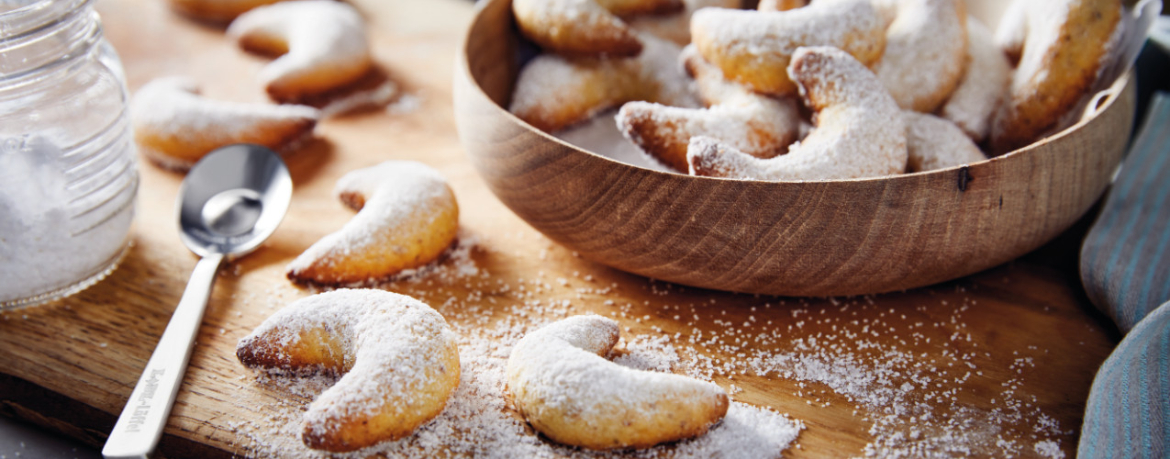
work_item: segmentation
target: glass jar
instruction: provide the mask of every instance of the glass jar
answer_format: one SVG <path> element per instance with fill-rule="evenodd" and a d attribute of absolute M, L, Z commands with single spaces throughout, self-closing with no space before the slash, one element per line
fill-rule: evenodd
<path fill-rule="evenodd" d="M 114 50 L 103 38 L 100 20 L 88 0 L 0 0 L 0 310 L 37 304 L 70 295 L 101 280 L 114 269 L 128 248 L 138 177 L 129 124 L 125 78 Z"/>

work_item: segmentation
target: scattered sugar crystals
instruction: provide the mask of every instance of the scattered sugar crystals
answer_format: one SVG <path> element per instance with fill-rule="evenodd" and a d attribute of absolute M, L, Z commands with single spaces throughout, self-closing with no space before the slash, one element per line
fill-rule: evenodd
<path fill-rule="evenodd" d="M 1037 442 L 1034 447 L 1035 452 L 1043 457 L 1051 459 L 1063 459 L 1065 456 L 1064 452 L 1061 450 L 1058 443 L 1047 440 L 1043 441 Z"/>
<path fill-rule="evenodd" d="M 987 328 L 967 328 L 966 317 L 991 305 L 974 304 L 960 284 L 902 294 L 895 309 L 880 297 L 797 299 L 714 293 L 597 270 L 542 271 L 523 279 L 507 272 L 513 255 L 494 248 L 508 245 L 461 233 L 459 245 L 443 261 L 376 286 L 414 296 L 435 307 L 461 335 L 462 382 L 443 413 L 409 437 L 343 456 L 308 450 L 300 442 L 301 416 L 310 401 L 334 381 L 321 375 L 304 379 L 259 374 L 241 379 L 241 385 L 256 387 L 238 392 L 240 406 L 261 408 L 257 417 L 233 423 L 245 457 L 428 457 L 439 455 L 490 457 L 607 457 L 613 455 L 560 446 L 541 438 L 514 412 L 505 396 L 503 370 L 513 342 L 540 325 L 575 314 L 596 313 L 621 321 L 623 340 L 611 357 L 618 364 L 651 371 L 670 371 L 721 384 L 735 400 L 727 418 L 708 434 L 692 440 L 617 455 L 642 457 L 778 457 L 788 448 L 802 449 L 800 454 L 873 457 L 1062 457 L 1074 434 L 1042 410 L 1040 402 L 1026 391 L 1026 378 L 1043 363 L 1046 350 L 1033 345 L 1008 353 L 985 348 Z M 812 451 L 795 441 L 803 429 L 807 435 L 824 425 L 805 426 L 799 419 L 815 422 L 823 416 L 853 421 L 871 436 L 841 451 Z M 785 415 L 743 402 L 758 402 L 759 387 L 768 387 L 769 397 Z M 570 259 L 567 251 L 551 246 L 539 250 L 544 257 Z M 997 333 L 1020 333 L 1008 324 Z"/>
<path fill-rule="evenodd" d="M 511 347 L 526 332 L 540 327 L 520 320 L 503 320 L 490 329 L 463 329 L 460 345 L 462 380 L 442 414 L 405 439 L 384 443 L 352 453 L 334 454 L 306 449 L 300 442 L 301 416 L 308 402 L 335 382 L 335 378 L 324 376 L 291 377 L 267 372 L 254 372 L 254 382 L 272 392 L 278 404 L 267 411 L 276 414 L 273 418 L 231 423 L 231 427 L 241 436 L 250 440 L 247 457 L 361 458 L 368 457 L 429 457 L 444 455 L 495 458 L 574 458 L 639 457 L 752 459 L 778 457 L 795 440 L 803 425 L 769 409 L 733 402 L 726 418 L 705 435 L 695 439 L 638 451 L 595 452 L 562 446 L 541 439 L 510 409 L 505 395 L 504 371 Z M 636 368 L 668 372 L 679 357 L 654 353 L 655 346 L 632 346 L 614 361 Z"/>

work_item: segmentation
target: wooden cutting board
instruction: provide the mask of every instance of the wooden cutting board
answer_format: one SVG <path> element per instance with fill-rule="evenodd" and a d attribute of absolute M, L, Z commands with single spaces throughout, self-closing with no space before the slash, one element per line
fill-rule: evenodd
<path fill-rule="evenodd" d="M 316 139 L 286 159 L 296 184 L 291 209 L 282 225 L 260 250 L 226 267 L 217 282 L 189 369 L 159 450 L 167 457 L 267 457 L 247 425 L 276 422 L 277 405 L 304 402 L 265 385 L 235 360 L 235 342 L 282 305 L 314 292 L 287 283 L 283 267 L 313 242 L 343 225 L 353 215 L 331 196 L 332 185 L 344 172 L 390 159 L 413 159 L 435 166 L 449 178 L 461 205 L 461 240 L 469 255 L 450 257 L 428 273 L 379 286 L 421 298 L 443 313 L 458 329 L 473 330 L 501 322 L 537 324 L 567 314 L 594 312 L 619 319 L 628 343 L 656 338 L 674 346 L 691 372 L 707 373 L 741 402 L 772 408 L 805 425 L 786 457 L 857 456 L 867 451 L 942 451 L 945 445 L 969 447 L 973 455 L 1039 456 L 1053 445 L 1073 456 L 1084 403 L 1094 372 L 1118 340 L 1116 331 L 1086 302 L 1076 277 L 1075 262 L 1081 228 L 1019 261 L 957 281 L 913 291 L 868 297 L 813 299 L 771 298 L 692 289 L 630 275 L 585 260 L 539 235 L 494 198 L 463 156 L 455 131 L 450 88 L 453 64 L 474 5 L 460 0 L 363 0 L 353 2 L 368 16 L 376 60 L 406 92 L 392 107 L 329 119 L 319 126 Z M 178 239 L 173 207 L 182 176 L 143 162 L 132 249 L 120 268 L 100 284 L 63 301 L 0 315 L 0 411 L 100 446 L 122 408 L 182 292 L 195 260 Z M 158 76 L 185 74 L 200 80 L 207 97 L 259 103 L 266 100 L 255 76 L 268 59 L 243 53 L 224 37 L 222 27 L 193 22 L 170 12 L 160 0 L 97 0 L 107 37 L 121 55 L 132 91 Z M 897 404 L 866 399 L 866 394 L 891 388 L 902 397 Z M 935 413 L 932 418 L 893 411 L 908 405 Z M 767 356 L 783 356 L 764 371 L 749 364 Z M 471 266 L 476 274 L 450 275 Z M 302 454 L 293 447 L 278 455 Z"/>

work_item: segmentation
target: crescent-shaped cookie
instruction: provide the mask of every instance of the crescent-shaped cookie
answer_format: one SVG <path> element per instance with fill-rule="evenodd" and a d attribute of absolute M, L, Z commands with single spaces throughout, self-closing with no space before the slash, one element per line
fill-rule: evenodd
<path fill-rule="evenodd" d="M 641 34 L 645 49 L 640 55 L 630 58 L 570 59 L 553 54 L 543 54 L 535 58 L 522 69 L 518 77 L 509 110 L 524 121 L 546 132 L 554 132 L 588 119 L 605 110 L 632 101 L 649 101 L 675 106 L 698 107 L 690 87 L 690 80 L 678 64 L 681 48 L 672 42 L 646 34 Z"/>
<path fill-rule="evenodd" d="M 265 146 L 277 151 L 287 151 L 311 134 L 321 114 L 312 107 L 289 105 L 248 104 L 207 99 L 199 95 L 197 84 L 191 79 L 183 77 L 166 77 L 149 82 L 137 91 L 131 104 L 132 122 L 135 140 L 143 153 L 154 162 L 169 169 L 186 170 L 208 153 L 222 146 L 238 143 L 251 143 Z"/>
<path fill-rule="evenodd" d="M 819 0 L 806 7 L 788 11 L 761 12 L 757 11 L 714 8 L 702 9 L 694 14 L 691 24 L 692 38 L 703 57 L 720 68 L 728 79 L 741 83 L 758 92 L 775 95 L 788 95 L 796 92 L 796 85 L 788 76 L 786 69 L 794 51 L 801 46 L 832 46 L 844 50 L 867 66 L 880 60 L 886 43 L 885 32 L 887 22 L 867 0 Z"/>
<path fill-rule="evenodd" d="M 672 107 L 646 102 L 631 102 L 623 105 L 616 118 L 618 129 L 652 159 L 685 173 L 688 169 L 686 155 L 690 138 L 697 136 L 707 136 L 721 141 L 750 155 L 761 158 L 770 158 L 786 152 L 789 145 L 796 140 L 800 130 L 801 120 L 795 98 L 774 98 L 756 93 L 741 85 L 725 80 L 720 70 L 703 59 L 691 45 L 683 51 L 684 63 L 688 71 L 695 79 L 701 97 L 708 108 L 699 109 Z"/>
<path fill-rule="evenodd" d="M 642 51 L 642 44 L 638 37 L 619 16 L 650 13 L 662 13 L 681 10 L 683 6 L 680 0 L 513 0 L 512 7 L 517 25 L 523 35 L 548 51 L 567 56 L 634 56 Z"/>
<path fill-rule="evenodd" d="M 292 281 L 325 285 L 345 285 L 386 279 L 404 270 L 423 266 L 438 258 L 455 240 L 458 230 L 458 206 L 454 195 L 443 176 L 436 170 L 418 162 L 393 160 L 347 173 L 338 182 L 334 191 L 341 200 L 359 213 L 337 232 L 327 235 L 307 249 L 288 266 L 287 276 Z"/>
<path fill-rule="evenodd" d="M 906 141 L 908 154 L 907 172 L 916 172 L 934 170 L 969 164 L 987 159 L 985 155 L 959 127 L 947 120 L 928 114 L 908 110 L 903 112 L 906 129 Z"/>
<path fill-rule="evenodd" d="M 284 0 L 168 0 L 170 7 L 180 13 L 195 18 L 203 20 L 222 23 L 231 21 L 238 16 L 254 8 L 261 6 L 278 2 Z"/>
<path fill-rule="evenodd" d="M 314 400 L 304 415 L 303 442 L 310 448 L 336 452 L 352 451 L 380 442 L 402 438 L 441 412 L 460 381 L 460 360 L 455 335 L 441 315 L 426 304 L 406 296 L 379 290 L 354 290 L 342 289 L 303 298 L 276 312 L 237 344 L 236 355 L 245 366 L 298 372 L 320 370 L 345 376 Z"/>
<path fill-rule="evenodd" d="M 808 0 L 760 0 L 757 6 L 757 10 L 762 11 L 786 11 L 804 7 L 808 5 Z"/>
<path fill-rule="evenodd" d="M 762 180 L 831 180 L 883 176 L 901 173 L 906 169 L 907 157 L 905 128 L 899 108 L 874 74 L 852 56 L 838 49 L 829 47 L 810 47 L 797 50 L 788 69 L 791 78 L 799 84 L 806 106 L 815 112 L 816 125 L 806 138 L 790 147 L 788 154 L 765 160 L 752 157 L 711 138 L 693 137 L 687 151 L 692 175 Z"/>
<path fill-rule="evenodd" d="M 641 448 L 703 434 L 726 414 L 729 402 L 726 393 L 714 384 L 674 374 L 643 371 L 621 366 L 603 358 L 619 340 L 619 328 L 617 322 L 599 315 L 573 316 L 528 333 L 513 348 L 506 367 L 506 379 L 513 403 L 534 428 L 556 442 L 593 449 Z"/>
<path fill-rule="evenodd" d="M 297 101 L 355 82 L 371 70 L 371 60 L 363 20 L 357 11 L 349 4 L 328 0 L 304 0 L 278 3 L 253 9 L 237 18 L 227 29 L 227 33 L 247 51 L 280 56 L 261 70 L 259 77 L 271 98 L 282 102 Z"/>
<path fill-rule="evenodd" d="M 931 114 L 951 95 L 963 75 L 967 46 L 966 16 L 965 5 L 962 0 L 901 0 L 897 3 L 896 16 L 886 33 L 886 49 L 881 59 L 874 67 L 874 71 L 901 108 Z"/>
<path fill-rule="evenodd" d="M 700 9 L 709 7 L 730 8 L 739 8 L 742 0 L 683 0 L 683 11 L 671 14 L 654 14 L 633 16 L 625 19 L 628 25 L 633 29 L 641 33 L 648 33 L 673 42 L 681 46 L 685 46 L 691 42 L 690 29 L 690 22 L 694 12 Z"/>
<path fill-rule="evenodd" d="M 972 16 L 967 21 L 968 41 L 968 58 L 964 75 L 946 103 L 939 110 L 939 116 L 952 122 L 960 128 L 975 142 L 981 142 L 988 134 L 991 117 L 1005 96 L 1011 79 L 1012 69 L 1007 57 L 995 43 L 991 31 Z"/>
<path fill-rule="evenodd" d="M 1027 36 L 1028 9 L 1031 2 L 1021 1 L 1011 1 L 1004 10 L 994 34 L 995 41 L 1009 59 L 1013 66 L 1017 64 L 1021 56 Z"/>
<path fill-rule="evenodd" d="M 1110 57 L 1110 50 L 1120 37 L 1122 8 L 1120 0 L 1048 0 L 1030 3 L 1026 7 L 1026 36 L 1018 66 L 1012 80 L 1008 96 L 998 110 L 992 123 L 990 138 L 991 149 L 995 153 L 1004 153 L 1029 144 L 1056 125 L 1062 115 L 1071 109 L 1093 84 Z"/>

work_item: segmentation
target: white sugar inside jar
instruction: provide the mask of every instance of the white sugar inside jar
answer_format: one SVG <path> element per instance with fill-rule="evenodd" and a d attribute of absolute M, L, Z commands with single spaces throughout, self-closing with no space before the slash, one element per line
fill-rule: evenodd
<path fill-rule="evenodd" d="M 127 112 L 127 92 L 120 62 L 110 45 L 103 39 L 100 20 L 88 0 L 0 0 L 0 310 L 38 304 L 75 293 L 99 281 L 115 269 L 128 247 L 138 177 Z"/>

